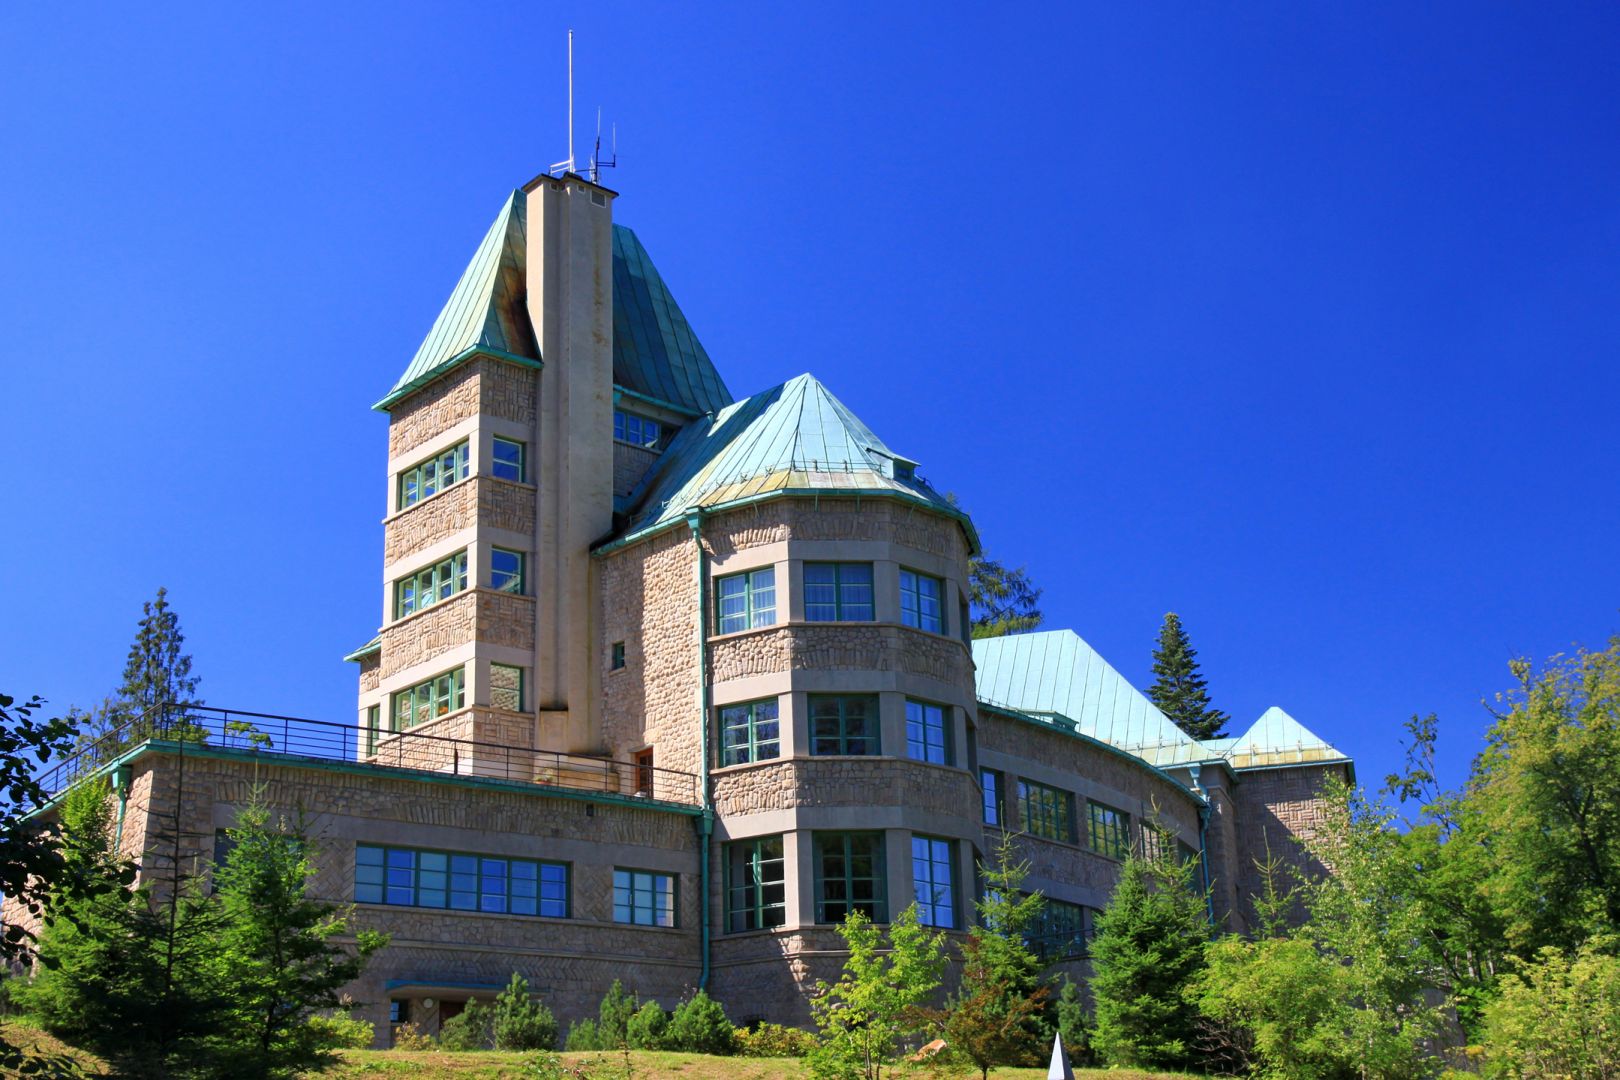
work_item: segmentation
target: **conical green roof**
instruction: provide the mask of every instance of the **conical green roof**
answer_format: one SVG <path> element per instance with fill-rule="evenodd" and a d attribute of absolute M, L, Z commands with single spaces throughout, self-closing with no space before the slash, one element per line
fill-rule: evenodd
<path fill-rule="evenodd" d="M 527 196 L 517 190 L 509 196 L 405 371 L 376 407 L 384 410 L 477 353 L 536 365 L 541 359 L 525 304 L 526 220 Z M 733 398 L 639 240 L 630 229 L 613 226 L 614 380 L 619 387 L 658 401 L 695 417 L 727 406 Z"/>

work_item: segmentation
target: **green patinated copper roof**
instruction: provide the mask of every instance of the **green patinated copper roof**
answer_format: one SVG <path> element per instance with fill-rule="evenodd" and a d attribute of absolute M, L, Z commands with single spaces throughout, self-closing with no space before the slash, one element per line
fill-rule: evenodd
<path fill-rule="evenodd" d="M 1242 769 L 1342 762 L 1350 762 L 1349 758 L 1316 735 L 1279 707 L 1272 706 L 1242 735 L 1230 740 L 1220 740 L 1225 745 L 1224 753 L 1234 768 Z"/>
<path fill-rule="evenodd" d="M 664 527 L 694 510 L 717 508 L 764 497 L 789 494 L 874 495 L 903 498 L 960 520 L 975 551 L 978 540 L 967 517 L 915 474 L 915 463 L 895 453 L 813 376 L 807 374 L 733 404 L 684 427 L 630 498 L 630 505 L 638 508 L 624 533 L 627 537 Z"/>
<path fill-rule="evenodd" d="M 633 230 L 617 225 L 613 227 L 614 379 L 620 387 L 682 407 L 696 416 L 718 411 L 734 401 L 731 394 Z"/>
<path fill-rule="evenodd" d="M 387 395 L 374 407 L 384 410 L 419 387 L 435 379 L 478 350 L 537 362 L 539 354 L 523 301 L 525 286 L 525 262 L 526 196 L 515 190 L 508 198 L 407 368 Z"/>
<path fill-rule="evenodd" d="M 1079 732 L 1127 750 L 1158 766 L 1215 758 L 1166 717 L 1073 630 L 1057 630 L 974 640 L 973 647 L 979 700 L 1051 719 L 1059 727 L 1072 722 Z"/>
<path fill-rule="evenodd" d="M 521 363 L 537 364 L 542 360 L 525 304 L 526 218 L 527 195 L 517 190 L 509 196 L 407 368 L 376 407 L 384 410 L 476 354 L 492 355 Z M 730 393 L 638 238 L 626 227 L 615 225 L 612 230 L 614 311 L 613 379 L 618 386 L 696 416 L 719 410 L 733 401 Z"/>
<path fill-rule="evenodd" d="M 365 644 L 343 657 L 345 662 L 358 662 L 364 658 L 381 651 L 380 633 Z"/>

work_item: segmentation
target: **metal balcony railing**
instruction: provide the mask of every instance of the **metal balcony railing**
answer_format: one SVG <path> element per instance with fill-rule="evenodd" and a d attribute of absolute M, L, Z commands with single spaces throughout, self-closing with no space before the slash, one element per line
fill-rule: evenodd
<path fill-rule="evenodd" d="M 170 706 L 154 709 L 87 744 L 41 775 L 43 784 L 52 797 L 96 769 L 149 740 L 277 756 L 294 756 L 361 764 L 400 772 L 470 776 L 687 805 L 699 805 L 699 777 L 646 763 L 471 740 L 412 731 L 371 731 L 355 725 L 203 706 Z"/>

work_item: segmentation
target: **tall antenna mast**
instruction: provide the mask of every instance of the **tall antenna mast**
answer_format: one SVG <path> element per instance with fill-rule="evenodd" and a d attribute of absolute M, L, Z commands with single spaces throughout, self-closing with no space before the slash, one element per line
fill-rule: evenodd
<path fill-rule="evenodd" d="M 594 183 L 600 183 L 600 170 L 604 168 L 616 168 L 616 123 L 611 126 L 611 156 L 609 160 L 601 160 L 601 110 L 598 106 L 597 113 L 596 134 L 593 152 L 589 169 L 589 179 Z"/>
<path fill-rule="evenodd" d="M 568 156 L 566 160 L 551 165 L 550 172 L 555 175 L 576 172 L 574 146 L 574 102 L 573 49 L 574 31 L 570 28 L 568 32 L 568 61 L 567 65 L 568 81 Z"/>

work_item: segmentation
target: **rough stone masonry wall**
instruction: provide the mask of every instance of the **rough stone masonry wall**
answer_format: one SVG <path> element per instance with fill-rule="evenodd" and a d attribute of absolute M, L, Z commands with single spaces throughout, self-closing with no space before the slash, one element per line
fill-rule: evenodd
<path fill-rule="evenodd" d="M 959 524 L 938 514 L 888 499 L 858 499 L 829 497 L 820 499 L 784 499 L 767 501 L 730 511 L 705 524 L 705 536 L 714 555 L 724 556 L 756 546 L 790 540 L 883 540 L 961 562 L 965 571 L 967 544 Z"/>
<path fill-rule="evenodd" d="M 622 498 L 628 496 L 660 456 L 657 451 L 616 441 L 613 448 L 613 488 L 615 496 Z"/>
<path fill-rule="evenodd" d="M 533 486 L 486 476 L 475 476 L 459 482 L 396 514 L 385 521 L 385 566 L 407 558 L 469 527 L 475 520 L 482 526 L 520 532 L 532 531 L 535 519 L 536 490 Z"/>
<path fill-rule="evenodd" d="M 792 625 L 752 634 L 730 636 L 711 645 L 711 669 L 715 683 L 757 675 L 795 670 L 901 672 L 925 676 L 949 684 L 971 677 L 971 660 L 961 641 L 890 623 L 865 626 L 842 624 L 835 626 Z"/>
<path fill-rule="evenodd" d="M 1286 885 L 1293 871 L 1316 877 L 1327 870 L 1302 844 L 1325 821 L 1323 787 L 1330 779 L 1349 780 L 1344 764 L 1321 765 L 1240 771 L 1235 792 L 1239 865 L 1237 869 L 1241 909 L 1250 926 L 1254 925 L 1252 898 L 1262 894 L 1265 884 L 1261 864 L 1273 859 L 1280 863 L 1283 877 L 1279 884 Z"/>
<path fill-rule="evenodd" d="M 532 369 L 480 357 L 465 363 L 442 378 L 426 386 L 390 410 L 389 452 L 391 457 L 403 455 L 464 420 L 481 413 L 532 425 L 535 419 L 536 372 Z"/>
<path fill-rule="evenodd" d="M 260 784 L 274 812 L 303 813 L 320 847 L 312 891 L 335 903 L 352 902 L 355 843 L 391 844 L 496 856 L 557 859 L 571 864 L 572 917 L 555 919 L 365 904 L 355 908 L 354 926 L 388 931 L 391 944 L 373 958 L 361 978 L 346 988 L 386 1040 L 388 984 L 418 984 L 415 995 L 454 1000 L 468 992 L 431 987 L 458 984 L 505 985 L 514 969 L 524 975 L 564 1022 L 594 1014 L 600 996 L 615 976 L 669 1008 L 697 981 L 699 966 L 695 831 L 688 816 L 639 807 L 565 799 L 473 783 L 431 782 L 376 771 L 280 764 L 273 758 L 185 756 L 183 776 L 180 761 L 173 753 L 150 753 L 136 761 L 137 781 L 126 816 L 126 842 L 144 851 L 143 877 L 165 873 L 176 795 L 180 795 L 182 848 L 189 858 L 212 858 L 215 829 L 227 826 Z M 677 928 L 627 927 L 612 921 L 612 873 L 616 865 L 672 873 L 677 879 Z"/>
<path fill-rule="evenodd" d="M 382 677 L 386 678 L 463 644 L 475 641 L 532 651 L 534 647 L 534 598 L 482 588 L 465 591 L 388 625 L 382 631 Z"/>
<path fill-rule="evenodd" d="M 815 807 L 902 807 L 912 812 L 964 816 L 976 821 L 978 790 L 971 777 L 964 771 L 887 758 L 837 758 L 821 760 L 792 759 L 722 772 L 714 777 L 714 808 L 722 818 L 733 815 Z"/>

